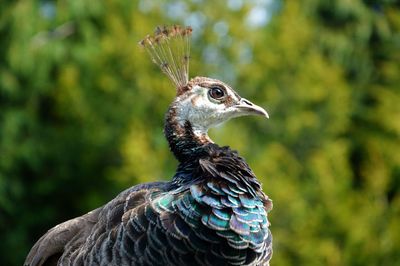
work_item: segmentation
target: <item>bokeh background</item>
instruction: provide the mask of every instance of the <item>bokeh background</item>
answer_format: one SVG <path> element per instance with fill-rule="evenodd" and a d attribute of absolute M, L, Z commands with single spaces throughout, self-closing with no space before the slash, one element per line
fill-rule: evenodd
<path fill-rule="evenodd" d="M 94 1 L 89 0 L 37 1 L 29 0 L 13 1 L 0 1 L 0 265 L 21 265 L 30 247 L 50 227 L 102 205 L 126 188 L 139 183 L 172 178 L 177 164 L 169 150 L 162 132 L 164 114 L 175 93 L 171 84 L 136 43 L 158 25 L 184 24 L 193 26 L 192 50 L 190 76 L 205 75 L 221 79 L 232 85 L 241 95 L 266 108 L 272 117 L 268 120 L 255 117 L 239 118 L 210 131 L 212 138 L 221 145 L 230 145 L 244 156 L 263 184 L 264 191 L 274 200 L 274 208 L 270 215 L 274 237 L 274 253 L 272 265 L 400 265 L 400 5 L 398 1 L 346 0 L 319 1 L 259 0 L 190 1 L 124 0 Z"/>

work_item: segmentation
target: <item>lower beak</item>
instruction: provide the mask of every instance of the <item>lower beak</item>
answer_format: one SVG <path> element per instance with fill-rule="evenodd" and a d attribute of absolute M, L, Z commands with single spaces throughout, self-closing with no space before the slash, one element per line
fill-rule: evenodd
<path fill-rule="evenodd" d="M 259 106 L 254 104 L 248 100 L 243 98 L 241 98 L 241 99 L 237 105 L 235 105 L 235 107 L 239 112 L 242 115 L 259 115 L 264 116 L 267 118 L 269 118 L 269 116 L 266 110 Z"/>

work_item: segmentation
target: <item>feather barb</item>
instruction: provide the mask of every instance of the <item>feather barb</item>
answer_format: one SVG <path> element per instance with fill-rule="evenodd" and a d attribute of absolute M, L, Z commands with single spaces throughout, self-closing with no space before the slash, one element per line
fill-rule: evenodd
<path fill-rule="evenodd" d="M 148 52 L 153 62 L 158 65 L 161 69 L 175 85 L 178 90 L 188 84 L 189 76 L 188 78 L 189 70 L 190 48 L 190 39 L 192 31 L 192 27 L 183 27 L 176 25 L 168 27 L 157 27 L 154 34 L 146 36 L 139 44 Z"/>

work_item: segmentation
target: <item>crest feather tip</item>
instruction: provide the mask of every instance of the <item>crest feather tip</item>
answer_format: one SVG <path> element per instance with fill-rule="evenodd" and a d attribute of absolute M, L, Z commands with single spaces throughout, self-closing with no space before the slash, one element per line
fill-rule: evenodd
<path fill-rule="evenodd" d="M 157 26 L 153 35 L 147 35 L 144 39 L 139 42 L 140 46 L 144 47 L 149 54 L 153 62 L 159 66 L 163 73 L 165 73 L 174 84 L 178 90 L 188 84 L 190 49 L 190 39 L 192 31 L 191 26 L 183 27 L 179 25 L 174 25 L 169 27 L 165 26 L 161 27 Z"/>

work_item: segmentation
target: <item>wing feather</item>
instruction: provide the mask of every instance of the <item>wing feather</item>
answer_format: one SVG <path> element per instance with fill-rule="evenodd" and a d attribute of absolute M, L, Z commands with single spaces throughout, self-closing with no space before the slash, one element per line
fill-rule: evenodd
<path fill-rule="evenodd" d="M 99 237 L 107 230 L 111 230 L 121 223 L 125 212 L 143 203 L 143 191 L 152 188 L 158 188 L 163 189 L 167 182 L 156 182 L 152 183 L 141 184 L 130 188 L 122 192 L 114 199 L 107 204 L 84 215 L 70 220 L 55 226 L 42 236 L 35 244 L 30 251 L 24 263 L 25 266 L 35 266 L 56 265 L 66 254 L 70 254 L 77 251 L 85 243 L 89 241 L 97 241 L 96 236 Z"/>

